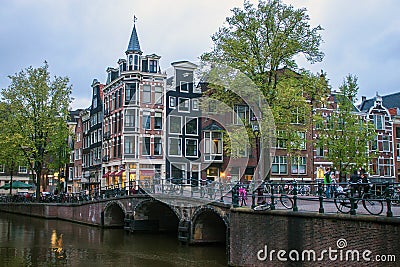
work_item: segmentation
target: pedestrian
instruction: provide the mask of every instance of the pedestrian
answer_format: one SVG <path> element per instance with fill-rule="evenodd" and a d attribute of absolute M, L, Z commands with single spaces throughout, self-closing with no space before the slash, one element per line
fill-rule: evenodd
<path fill-rule="evenodd" d="M 324 181 L 325 189 L 326 198 L 330 198 L 331 197 L 330 192 L 331 194 L 331 171 L 329 167 L 327 167 L 324 177 Z"/>
<path fill-rule="evenodd" d="M 247 192 L 245 187 L 243 186 L 242 185 L 239 189 L 239 196 L 241 200 L 241 202 L 240 206 L 244 206 L 243 205 L 247 206 L 247 201 L 246 203 L 247 197 Z"/>

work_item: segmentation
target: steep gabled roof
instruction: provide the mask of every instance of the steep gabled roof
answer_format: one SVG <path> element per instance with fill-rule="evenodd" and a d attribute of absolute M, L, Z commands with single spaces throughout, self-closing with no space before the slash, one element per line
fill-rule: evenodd
<path fill-rule="evenodd" d="M 382 98 L 382 105 L 386 108 L 388 109 L 393 108 L 399 108 L 400 106 L 400 92 L 396 93 L 380 97 Z M 359 109 L 362 111 L 367 111 L 374 105 L 376 98 L 376 97 L 373 98 L 365 100 L 359 105 Z"/>

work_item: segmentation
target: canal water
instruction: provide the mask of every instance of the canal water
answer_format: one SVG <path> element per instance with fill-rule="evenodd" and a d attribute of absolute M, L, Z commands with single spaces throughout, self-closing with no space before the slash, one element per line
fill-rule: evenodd
<path fill-rule="evenodd" d="M 124 266 L 154 267 L 191 266 L 227 266 L 227 257 L 225 251 L 225 245 L 205 246 L 187 246 L 179 244 L 176 235 L 142 234 L 130 234 L 121 229 L 104 229 L 58 220 L 49 220 L 0 212 L 0 266 L 11 266 L 15 267 L 30 266 L 86 266 L 111 266 L 115 267 Z"/>

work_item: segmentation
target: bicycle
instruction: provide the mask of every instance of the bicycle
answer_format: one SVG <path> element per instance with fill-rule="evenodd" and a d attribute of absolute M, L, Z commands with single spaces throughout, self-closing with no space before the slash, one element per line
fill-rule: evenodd
<path fill-rule="evenodd" d="M 380 215 L 383 211 L 383 207 L 384 207 L 382 199 L 379 199 L 375 194 L 367 192 L 363 188 L 363 191 L 359 197 L 354 199 L 354 205 L 356 209 L 360 200 L 369 214 L 374 215 Z M 336 193 L 334 197 L 334 202 L 337 209 L 342 213 L 346 214 L 350 212 L 351 208 L 351 203 L 350 201 L 351 193 L 350 191 L 352 186 L 356 186 L 356 185 L 360 186 L 363 184 L 357 183 L 350 183 L 348 187 L 346 188 L 344 192 L 340 193 Z M 368 183 L 366 186 L 370 186 Z"/>
<path fill-rule="evenodd" d="M 292 209 L 293 207 L 293 200 L 288 196 L 283 194 L 279 196 L 279 200 L 282 205 L 283 206 L 287 209 Z M 258 205 L 252 209 L 258 211 L 263 210 L 267 210 L 271 209 L 271 206 L 272 202 L 268 202 L 268 203 Z M 274 200 L 274 203 L 275 205 L 279 202 L 276 200 Z"/>

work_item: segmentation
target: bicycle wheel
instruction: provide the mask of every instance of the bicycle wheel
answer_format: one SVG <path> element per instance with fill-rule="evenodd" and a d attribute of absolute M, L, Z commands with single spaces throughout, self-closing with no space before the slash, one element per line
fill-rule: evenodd
<path fill-rule="evenodd" d="M 265 204 L 259 205 L 253 208 L 253 210 L 258 211 L 268 210 L 272 207 L 271 206 L 268 202 L 268 204 Z"/>
<path fill-rule="evenodd" d="M 367 211 L 369 213 L 372 215 L 380 215 L 383 211 L 383 201 L 379 199 L 377 199 L 377 196 L 369 194 L 367 195 L 365 195 L 362 201 L 364 207 Z"/>
<path fill-rule="evenodd" d="M 291 198 L 286 195 L 281 195 L 280 197 L 280 201 L 283 206 L 288 209 L 292 209 L 293 207 L 293 202 Z"/>
<path fill-rule="evenodd" d="M 399 205 L 400 203 L 400 194 L 396 193 L 392 196 L 392 205 Z"/>
<path fill-rule="evenodd" d="M 335 205 L 338 210 L 342 213 L 349 213 L 351 208 L 351 205 L 349 197 L 344 193 L 339 193 L 335 195 L 334 201 Z"/>

